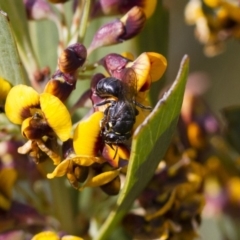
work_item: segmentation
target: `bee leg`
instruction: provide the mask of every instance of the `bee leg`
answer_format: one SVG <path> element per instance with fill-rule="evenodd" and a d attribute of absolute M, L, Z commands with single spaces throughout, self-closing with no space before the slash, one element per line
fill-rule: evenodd
<path fill-rule="evenodd" d="M 143 109 L 145 109 L 151 111 L 152 109 L 152 107 L 150 106 L 145 106 L 141 104 L 138 102 L 134 101 L 134 104 L 139 107 Z"/>
<path fill-rule="evenodd" d="M 112 100 L 105 100 L 99 103 L 95 104 L 94 103 L 94 107 L 100 106 L 110 103 L 111 105 L 115 104 L 116 101 Z"/>

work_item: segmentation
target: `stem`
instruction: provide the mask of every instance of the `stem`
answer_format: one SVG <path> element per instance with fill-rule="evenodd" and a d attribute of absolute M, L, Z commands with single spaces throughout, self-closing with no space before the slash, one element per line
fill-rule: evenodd
<path fill-rule="evenodd" d="M 40 69 L 39 64 L 35 55 L 32 47 L 30 46 L 26 46 L 25 49 L 21 49 L 21 45 L 19 48 L 19 54 L 23 63 L 27 73 L 32 86 L 38 91 L 40 91 L 42 90 L 40 85 L 35 81 L 34 73 Z"/>
<path fill-rule="evenodd" d="M 62 229 L 67 232 L 73 234 L 76 232 L 76 228 L 77 226 L 73 224 L 74 214 L 72 204 L 71 189 L 67 188 L 64 178 L 54 178 L 56 179 L 49 180 L 50 188 L 51 188 L 52 200 L 53 213 L 56 218 L 61 222 Z M 46 172 L 50 172 L 50 164 L 47 163 L 43 165 L 43 166 L 46 171 Z"/>
<path fill-rule="evenodd" d="M 83 4 L 82 1 L 78 1 L 78 4 L 76 10 L 72 19 L 71 29 L 70 32 L 71 36 L 69 41 L 70 45 L 71 43 L 75 43 L 77 41 L 78 35 L 78 31 L 80 24 L 81 21 L 80 21 L 82 13 L 83 8 Z"/>
<path fill-rule="evenodd" d="M 81 20 L 81 25 L 79 31 L 79 35 L 78 40 L 79 42 L 83 42 L 85 36 L 88 23 L 89 16 L 91 4 L 91 0 L 85 0 L 84 3 L 83 12 Z"/>
<path fill-rule="evenodd" d="M 64 35 L 63 32 L 67 30 L 64 30 L 64 28 L 59 19 L 56 15 L 50 15 L 48 19 L 52 21 L 56 26 L 58 31 L 59 40 L 58 47 L 58 53 L 62 52 L 62 49 L 63 51 L 65 45 L 66 39 L 64 39 Z"/>
<path fill-rule="evenodd" d="M 57 27 L 59 35 L 59 39 L 58 54 L 60 54 L 67 45 L 67 43 L 69 32 L 67 25 L 67 23 L 64 9 L 63 4 L 57 4 L 56 6 L 58 11 L 60 15 L 60 20 L 55 18 L 50 19 L 53 20 L 55 23 Z"/>
<path fill-rule="evenodd" d="M 78 6 L 75 13 L 73 17 L 72 24 L 71 35 L 69 43 L 70 44 L 78 42 L 80 42 L 82 43 L 84 39 L 87 27 L 89 14 L 90 10 L 91 2 L 91 0 L 85 0 L 84 2 L 80 1 L 79 2 Z"/>

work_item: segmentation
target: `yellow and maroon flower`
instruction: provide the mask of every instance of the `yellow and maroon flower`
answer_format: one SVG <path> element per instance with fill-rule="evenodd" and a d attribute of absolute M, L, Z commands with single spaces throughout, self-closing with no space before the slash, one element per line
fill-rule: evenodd
<path fill-rule="evenodd" d="M 0 87 L 1 85 L 0 90 L 0 108 L 3 107 L 4 104 L 7 96 L 12 86 L 8 81 L 1 77 L 0 78 Z"/>
<path fill-rule="evenodd" d="M 129 214 L 123 219 L 123 225 L 133 237 L 137 238 L 141 236 L 153 239 L 157 238 L 166 239 L 183 239 L 190 240 L 197 236 L 197 227 L 200 221 L 200 215 L 205 202 L 204 197 L 201 193 L 204 173 L 203 167 L 192 159 L 193 151 L 190 149 L 181 155 L 176 156 L 176 160 L 175 164 L 169 163 L 167 154 L 165 157 L 166 162 L 161 162 L 155 174 L 150 182 L 138 199 L 141 207 L 143 215 Z"/>
<path fill-rule="evenodd" d="M 119 0 L 96 0 L 94 4 L 92 10 L 91 17 L 97 17 L 103 15 L 111 15 L 124 14 L 129 11 L 129 10 L 135 6 L 140 7 L 142 8 L 147 18 L 149 18 L 153 13 L 156 7 L 157 1 L 157 0 L 148 1 L 144 0 L 129 0 L 125 1 Z"/>
<path fill-rule="evenodd" d="M 167 61 L 165 57 L 159 53 L 151 52 L 144 52 L 138 57 L 134 60 L 126 58 L 118 54 L 109 54 L 107 55 L 99 61 L 99 64 L 103 66 L 111 76 L 112 76 L 123 81 L 127 81 L 125 77 L 129 69 L 133 70 L 136 76 L 136 101 L 142 105 L 146 106 L 150 105 L 148 98 L 148 91 L 150 88 L 152 83 L 160 79 L 164 73 L 166 69 L 167 65 Z M 140 110 L 138 116 L 137 114 L 136 122 L 134 126 L 133 130 L 145 119 L 147 115 L 147 111 L 142 111 Z M 128 82 L 125 83 L 128 84 Z"/>
<path fill-rule="evenodd" d="M 112 195 L 118 193 L 120 186 L 120 182 L 119 175 L 123 167 L 126 166 L 130 157 L 130 148 L 124 144 L 106 144 L 102 138 L 101 127 L 100 123 L 104 117 L 104 111 L 107 106 L 97 106 L 95 105 L 103 100 L 95 94 L 95 88 L 99 80 L 105 77 L 103 74 L 97 74 L 92 78 L 91 89 L 92 94 L 91 99 L 94 105 L 94 112 L 89 116 L 81 120 L 77 125 L 74 131 L 73 138 L 73 149 L 68 156 L 65 156 L 65 160 L 58 165 L 53 172 L 47 175 L 48 178 L 60 177 L 66 175 L 70 183 L 76 188 L 80 190 L 86 187 L 94 187 L 99 186 L 107 193 Z M 117 54 L 110 54 L 98 62 L 104 66 L 111 76 L 115 77 L 122 81 L 126 81 L 126 85 L 129 84 L 124 77 L 127 71 L 133 71 L 136 82 L 136 97 L 140 104 L 149 103 L 146 99 L 148 89 L 150 88 L 151 82 L 158 80 L 162 75 L 166 68 L 166 59 L 160 54 L 150 52 L 141 54 L 135 61 L 125 58 Z M 144 113 L 139 115 L 133 130 L 137 127 L 137 125 L 147 116 Z M 109 166 L 107 170 L 105 170 L 105 165 Z M 82 185 L 79 187 L 79 182 Z"/>
<path fill-rule="evenodd" d="M 55 232 L 51 231 L 45 231 L 41 232 L 33 236 L 32 240 L 82 240 L 84 239 L 76 236 L 70 235 L 66 235 L 62 237 L 58 237 L 60 236 Z"/>
<path fill-rule="evenodd" d="M 137 92 L 141 91 L 145 91 L 150 88 L 152 82 L 159 80 L 165 72 L 167 66 L 167 62 L 166 58 L 162 55 L 158 53 L 152 52 L 144 52 L 137 58 L 133 61 L 130 59 L 126 58 L 119 54 L 109 54 L 107 55 L 99 61 L 99 64 L 103 66 L 108 72 L 112 76 L 117 78 L 121 80 L 123 79 L 127 69 L 130 68 L 136 73 L 137 83 Z"/>
<path fill-rule="evenodd" d="M 7 97 L 5 106 L 5 110 L 6 114 L 10 121 L 16 124 L 21 125 L 21 129 L 23 136 L 30 140 L 38 142 L 41 150 L 43 150 L 44 146 L 44 142 L 49 138 L 58 138 L 62 141 L 65 141 L 69 139 L 71 135 L 71 130 L 72 126 L 70 114 L 64 104 L 57 97 L 45 92 L 39 95 L 33 88 L 23 85 L 15 85 L 10 91 Z M 55 164 L 59 164 L 59 159 L 55 163 Z M 47 152 L 50 149 L 46 149 Z"/>
<path fill-rule="evenodd" d="M 220 53 L 224 50 L 224 42 L 231 37 L 238 39 L 240 39 L 240 9 L 238 1 L 220 0 L 190 0 L 185 9 L 185 14 L 186 22 L 191 25 L 195 25 L 196 36 L 200 42 L 204 44 L 204 51 L 207 56 L 214 56 Z"/>
<path fill-rule="evenodd" d="M 101 151 L 103 144 L 101 141 L 100 130 L 100 122 L 103 117 L 103 112 L 98 111 L 93 113 L 90 117 L 81 121 L 77 126 L 74 132 L 73 139 L 73 149 L 59 165 L 55 168 L 53 172 L 48 174 L 47 177 L 50 179 L 57 177 L 63 177 L 65 174 L 72 186 L 79 190 L 82 190 L 87 187 L 103 187 L 103 191 L 107 192 L 109 194 L 116 194 L 116 186 L 118 182 L 118 177 L 120 173 L 121 168 L 118 168 L 118 164 L 115 162 L 111 165 L 115 165 L 106 170 L 102 166 L 107 160 L 101 155 Z M 119 158 L 124 156 L 121 150 L 121 148 L 119 145 L 119 150 L 116 159 L 117 162 Z M 79 188 L 79 183 L 82 185 Z M 110 191 L 109 188 L 109 184 L 110 186 Z"/>

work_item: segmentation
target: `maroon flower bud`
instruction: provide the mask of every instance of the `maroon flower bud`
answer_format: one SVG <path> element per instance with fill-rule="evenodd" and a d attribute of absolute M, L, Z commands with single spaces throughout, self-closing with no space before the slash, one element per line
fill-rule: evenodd
<path fill-rule="evenodd" d="M 89 53 L 98 48 L 103 46 L 107 46 L 119 43 L 119 37 L 123 35 L 125 31 L 123 23 L 118 19 L 106 24 L 101 27 L 96 33 L 88 50 L 88 54 Z"/>
<path fill-rule="evenodd" d="M 87 53 L 87 51 L 83 44 L 77 43 L 75 43 L 66 48 L 61 54 L 58 60 L 58 65 L 61 72 L 66 73 L 74 73 L 79 67 L 83 65 L 86 59 Z"/>
<path fill-rule="evenodd" d="M 126 13 L 126 15 L 120 20 L 124 23 L 125 27 L 125 31 L 124 35 L 121 36 L 122 39 L 126 40 L 131 38 L 137 35 L 143 28 L 146 21 L 146 17 L 143 10 L 141 8 L 137 7 L 133 7 L 130 11 Z"/>
<path fill-rule="evenodd" d="M 119 7 L 122 1 L 118 0 L 97 0 L 99 1 L 95 1 L 95 2 L 92 9 L 91 16 L 92 18 L 103 15 L 114 15 L 120 13 L 119 11 L 120 11 Z"/>
<path fill-rule="evenodd" d="M 125 67 L 126 65 L 130 60 L 126 58 L 119 54 L 113 53 L 106 55 L 104 58 L 100 59 L 98 63 L 104 67 L 108 72 L 110 75 L 114 75 L 115 70 L 116 71 L 119 71 Z"/>
<path fill-rule="evenodd" d="M 45 19 L 49 17 L 49 15 L 54 14 L 54 13 L 52 10 L 50 5 L 49 4 L 46 0 L 23 0 L 25 6 L 28 19 L 33 20 L 40 20 Z"/>
<path fill-rule="evenodd" d="M 97 48 L 104 46 L 107 46 L 123 42 L 125 40 L 127 40 L 137 35 L 142 29 L 144 25 L 146 18 L 144 13 L 142 9 L 138 7 L 134 7 L 125 15 L 120 19 L 115 20 L 102 26 L 97 32 L 94 37 L 90 46 L 88 50 L 88 53 L 90 53 Z"/>
<path fill-rule="evenodd" d="M 50 93 L 51 94 L 57 97 L 63 102 L 68 98 L 71 93 L 75 88 L 76 84 L 76 78 L 73 76 L 69 74 L 62 73 L 62 72 L 58 70 L 52 77 L 51 81 L 50 79 L 49 81 L 45 87 L 44 92 Z"/>
<path fill-rule="evenodd" d="M 54 4 L 60 3 L 64 3 L 68 1 L 69 0 L 47 0 L 50 2 Z"/>
<path fill-rule="evenodd" d="M 100 187 L 105 193 L 111 196 L 117 195 L 119 193 L 121 185 L 121 181 L 119 176 L 117 176 L 117 177 L 113 179 L 113 180 L 108 183 L 101 186 Z"/>
<path fill-rule="evenodd" d="M 83 182 L 87 179 L 89 171 L 89 167 L 82 166 L 78 165 L 76 165 L 72 168 L 74 168 L 73 171 L 76 178 L 78 182 L 82 183 Z"/>
<path fill-rule="evenodd" d="M 71 139 L 66 140 L 68 141 L 63 142 L 62 147 L 62 154 L 64 159 L 68 158 L 70 155 L 75 153 L 73 147 L 73 139 L 69 138 Z"/>
<path fill-rule="evenodd" d="M 91 84 L 91 95 L 90 97 L 93 105 L 100 103 L 103 99 L 101 98 L 97 95 L 95 90 L 96 88 L 97 83 L 102 79 L 106 77 L 103 74 L 99 73 L 98 73 L 96 74 L 92 77 Z M 95 111 L 99 111 L 101 108 L 103 112 L 103 108 L 104 110 L 106 106 L 98 106 L 100 107 L 95 107 Z"/>
<path fill-rule="evenodd" d="M 147 17 L 150 17 L 153 13 L 156 7 L 157 1 L 158 0 L 145 1 L 147 0 L 123 0 L 125 1 L 119 0 L 95 0 L 92 8 L 91 17 L 93 18 L 104 15 L 111 15 L 124 14 L 129 11 L 129 10 L 135 6 L 143 8 L 144 12 Z"/>

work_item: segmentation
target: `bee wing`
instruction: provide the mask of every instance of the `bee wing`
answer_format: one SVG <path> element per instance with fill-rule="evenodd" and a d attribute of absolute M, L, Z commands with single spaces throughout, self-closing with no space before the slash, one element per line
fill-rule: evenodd
<path fill-rule="evenodd" d="M 126 69 L 123 75 L 122 79 L 123 85 L 123 89 L 125 98 L 126 98 L 131 101 L 134 100 L 137 94 L 137 78 L 136 74 L 134 70 L 130 68 L 126 68 Z"/>

